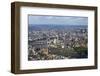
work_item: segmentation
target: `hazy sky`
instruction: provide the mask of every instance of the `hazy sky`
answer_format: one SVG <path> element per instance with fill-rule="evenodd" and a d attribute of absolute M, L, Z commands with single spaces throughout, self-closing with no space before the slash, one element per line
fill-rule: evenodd
<path fill-rule="evenodd" d="M 29 15 L 28 20 L 29 18 L 29 24 L 57 24 L 61 25 L 59 24 L 64 25 L 88 25 L 88 17 L 84 17 L 74 16 L 40 16 L 36 15 L 38 16 L 34 15 Z"/>

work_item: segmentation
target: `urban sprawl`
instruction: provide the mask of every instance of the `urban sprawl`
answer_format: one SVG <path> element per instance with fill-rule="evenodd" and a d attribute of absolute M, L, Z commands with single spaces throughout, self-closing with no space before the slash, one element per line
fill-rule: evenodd
<path fill-rule="evenodd" d="M 40 30 L 32 30 L 28 32 L 28 59 L 29 61 L 36 60 L 53 60 L 64 59 L 83 58 L 87 58 L 88 56 L 88 51 L 87 46 L 88 48 L 87 42 L 88 44 L 88 33 L 87 28 L 80 27 L 76 28 L 73 27 L 77 27 L 76 26 L 68 28 L 67 29 L 67 25 L 65 29 L 54 29 L 56 28 L 49 29 L 45 29 L 47 28 Z"/>

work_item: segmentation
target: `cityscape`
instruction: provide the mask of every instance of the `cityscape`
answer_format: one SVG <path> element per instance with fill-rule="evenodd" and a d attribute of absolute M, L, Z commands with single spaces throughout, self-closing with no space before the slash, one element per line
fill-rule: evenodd
<path fill-rule="evenodd" d="M 29 15 L 28 33 L 28 59 L 29 61 L 42 60 L 50 60 L 67 59 L 77 59 L 88 58 L 88 18 L 86 17 L 79 17 L 67 16 L 61 17 L 63 16 L 39 16 Z"/>

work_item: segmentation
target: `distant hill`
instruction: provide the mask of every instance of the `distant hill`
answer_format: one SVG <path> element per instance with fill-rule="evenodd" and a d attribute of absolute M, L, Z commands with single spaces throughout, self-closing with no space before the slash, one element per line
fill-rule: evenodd
<path fill-rule="evenodd" d="M 32 30 L 36 31 L 49 30 L 64 30 L 77 29 L 82 29 L 80 28 L 86 29 L 87 27 L 87 25 L 79 25 L 81 26 L 77 25 L 56 25 L 52 24 L 48 25 L 44 24 L 45 25 L 41 25 L 33 24 L 35 25 L 31 24 L 29 25 L 28 26 L 28 30 L 30 31 L 34 31 Z"/>

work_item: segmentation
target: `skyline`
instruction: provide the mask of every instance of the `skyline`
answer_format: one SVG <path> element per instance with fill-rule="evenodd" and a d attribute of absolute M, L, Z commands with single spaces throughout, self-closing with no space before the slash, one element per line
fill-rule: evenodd
<path fill-rule="evenodd" d="M 88 17 L 84 17 L 74 16 L 50 16 L 52 15 L 49 16 L 45 15 L 47 16 L 43 15 L 39 16 L 41 15 L 29 15 L 28 18 L 28 23 L 30 24 L 34 24 L 32 25 L 37 24 L 37 25 L 41 24 L 39 25 L 46 24 L 47 25 L 48 24 L 61 25 L 88 25 Z"/>

